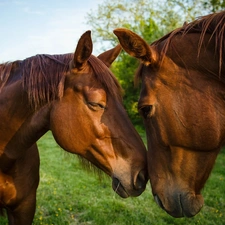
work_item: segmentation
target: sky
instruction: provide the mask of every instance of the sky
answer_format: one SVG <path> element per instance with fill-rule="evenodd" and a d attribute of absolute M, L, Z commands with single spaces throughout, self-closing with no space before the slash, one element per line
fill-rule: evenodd
<path fill-rule="evenodd" d="M 71 52 L 74 52 L 77 43 L 81 35 L 86 31 L 92 28 L 86 24 L 86 19 L 87 13 L 98 8 L 98 5 L 102 3 L 105 0 L 26 0 L 0 0 L 0 63 L 8 61 L 21 60 L 37 54 L 63 54 Z M 98 45 L 93 42 L 93 54 L 98 53 Z"/>

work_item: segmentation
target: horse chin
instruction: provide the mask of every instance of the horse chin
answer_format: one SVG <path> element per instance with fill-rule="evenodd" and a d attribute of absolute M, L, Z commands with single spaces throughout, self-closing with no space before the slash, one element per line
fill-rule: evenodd
<path fill-rule="evenodd" d="M 157 196 L 159 195 L 154 195 L 154 198 L 157 204 L 170 215 L 176 218 L 185 217 L 192 217 L 196 215 L 201 209 L 203 205 L 204 201 L 202 196 L 200 195 L 196 195 L 188 193 L 184 193 L 186 194 L 176 194 L 172 200 L 172 202 L 167 200 L 164 202 L 169 202 L 169 205 L 168 203 L 166 204 Z"/>
<path fill-rule="evenodd" d="M 180 204 L 182 209 L 183 215 L 183 216 L 188 217 L 192 217 L 196 215 L 200 211 L 203 206 L 204 202 L 202 195 L 198 194 L 198 195 L 187 193 L 189 194 L 184 194 L 184 195 L 180 197 Z"/>

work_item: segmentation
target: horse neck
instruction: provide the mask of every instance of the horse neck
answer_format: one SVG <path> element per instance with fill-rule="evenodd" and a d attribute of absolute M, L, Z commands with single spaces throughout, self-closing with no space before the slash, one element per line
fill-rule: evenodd
<path fill-rule="evenodd" d="M 184 36 L 176 36 L 171 42 L 171 46 L 169 46 L 166 55 L 168 57 L 181 69 L 181 76 L 184 76 L 193 89 L 201 90 L 203 86 L 208 88 L 208 93 L 204 93 L 209 95 L 209 92 L 213 103 L 212 108 L 216 115 L 218 123 L 218 139 L 220 139 L 220 143 L 225 144 L 225 62 L 220 66 L 220 57 L 218 51 L 216 55 L 215 45 L 215 41 L 213 38 L 210 40 L 211 36 L 206 33 L 204 40 L 200 45 L 200 36 L 197 32 L 196 34 L 191 34 Z M 163 45 L 159 46 L 162 48 Z"/>
<path fill-rule="evenodd" d="M 50 106 L 47 105 L 35 111 L 29 105 L 29 104 L 26 92 L 23 90 L 20 79 L 5 87 L 0 94 L 0 102 L 2 102 L 0 113 L 1 120 L 0 129 L 0 156 L 3 152 L 7 157 L 11 159 L 15 159 L 19 157 L 43 135 L 48 129 L 48 122 L 49 118 Z"/>

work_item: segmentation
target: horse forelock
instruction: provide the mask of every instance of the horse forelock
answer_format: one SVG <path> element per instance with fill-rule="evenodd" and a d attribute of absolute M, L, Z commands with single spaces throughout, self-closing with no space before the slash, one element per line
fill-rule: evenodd
<path fill-rule="evenodd" d="M 93 70 L 97 80 L 103 85 L 106 90 L 113 98 L 117 98 L 120 102 L 122 99 L 122 89 L 117 79 L 116 78 L 107 66 L 100 60 L 96 57 L 92 55 L 91 55 L 88 61 L 89 61 L 90 64 Z"/>
<path fill-rule="evenodd" d="M 193 33 L 199 33 L 200 35 L 197 52 L 198 50 L 198 56 L 199 56 L 203 43 L 206 34 L 210 34 L 210 41 L 213 40 L 215 41 L 215 51 L 217 55 L 218 53 L 219 63 L 219 76 L 221 75 L 222 65 L 224 61 L 225 53 L 224 55 L 225 49 L 225 11 L 222 11 L 222 12 L 210 14 L 205 16 L 200 17 L 192 22 L 188 24 L 185 23 L 183 27 L 178 28 L 167 34 L 150 45 L 155 46 L 157 47 L 160 43 L 164 42 L 164 43 L 163 47 L 159 53 L 162 60 L 168 50 L 169 47 L 173 48 L 174 46 L 170 45 L 171 41 L 175 36 L 180 35 L 184 36 Z"/>

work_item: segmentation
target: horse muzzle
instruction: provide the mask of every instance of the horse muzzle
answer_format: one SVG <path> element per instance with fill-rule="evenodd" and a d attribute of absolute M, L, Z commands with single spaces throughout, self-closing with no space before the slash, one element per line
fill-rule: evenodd
<path fill-rule="evenodd" d="M 196 215 L 201 209 L 203 205 L 204 201 L 202 195 L 197 195 L 190 193 L 177 193 L 169 197 L 164 199 L 159 197 L 158 195 L 154 195 L 155 202 L 164 210 L 170 215 L 176 218 L 185 217 L 192 217 Z"/>
<path fill-rule="evenodd" d="M 148 180 L 146 172 L 143 170 L 139 172 L 139 173 L 136 177 L 133 182 L 126 182 L 126 180 L 122 179 L 120 179 L 115 176 L 112 177 L 112 187 L 115 192 L 123 198 L 132 197 L 136 197 L 140 195 L 145 189 L 146 188 L 146 184 Z"/>

